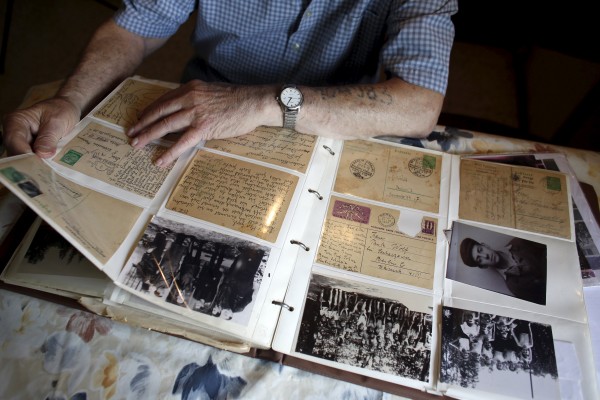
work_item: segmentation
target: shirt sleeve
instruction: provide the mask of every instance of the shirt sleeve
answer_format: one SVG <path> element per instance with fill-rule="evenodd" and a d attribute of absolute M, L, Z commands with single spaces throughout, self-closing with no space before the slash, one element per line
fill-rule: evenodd
<path fill-rule="evenodd" d="M 388 19 L 387 38 L 384 44 L 381 55 L 381 62 L 386 73 L 399 77 L 407 82 L 445 94 L 447 86 L 450 54 L 454 36 L 454 26 L 450 17 L 458 11 L 457 0 L 407 0 L 399 1 L 392 8 Z"/>
<path fill-rule="evenodd" d="M 121 27 L 131 32 L 144 37 L 163 38 L 171 36 L 176 32 L 180 25 L 184 23 L 193 11 L 196 3 L 194 0 L 123 0 L 121 8 L 117 12 L 114 17 L 115 23 Z"/>

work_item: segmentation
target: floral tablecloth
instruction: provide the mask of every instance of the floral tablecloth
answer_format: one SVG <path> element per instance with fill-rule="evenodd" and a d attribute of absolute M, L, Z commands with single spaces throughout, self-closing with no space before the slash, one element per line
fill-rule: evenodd
<path fill-rule="evenodd" d="M 265 399 L 390 399 L 396 396 L 303 371 L 276 363 L 247 357 L 186 340 L 130 326 L 75 309 L 5 290 L 0 290 L 0 399 L 219 399 L 224 398 Z M 579 180 L 592 185 L 600 194 L 600 153 L 552 146 L 449 128 L 440 127 L 423 140 L 389 138 L 397 142 L 458 154 L 477 153 L 494 153 L 540 151 L 565 153 Z M 587 305 L 593 330 L 600 316 L 594 305 Z"/>

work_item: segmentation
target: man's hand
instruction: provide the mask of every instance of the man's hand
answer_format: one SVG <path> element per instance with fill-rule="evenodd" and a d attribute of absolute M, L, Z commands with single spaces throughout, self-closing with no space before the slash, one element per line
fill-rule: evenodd
<path fill-rule="evenodd" d="M 210 83 L 194 80 L 162 96 L 144 110 L 141 114 L 139 120 L 127 133 L 132 139 L 131 143 L 133 147 L 140 148 L 152 141 L 172 132 L 182 132 L 182 135 L 177 142 L 156 161 L 157 166 L 167 166 L 177 159 L 182 153 L 204 140 L 234 137 L 248 133 L 261 125 L 281 125 L 281 112 L 275 100 L 276 86 L 240 86 L 221 83 Z"/>
<path fill-rule="evenodd" d="M 26 109 L 17 110 L 5 116 L 3 123 L 3 140 L 9 155 L 27 153 L 32 151 L 42 158 L 52 157 L 55 153 L 59 139 L 68 134 L 79 120 L 81 111 L 67 99 L 56 97 L 36 104 Z"/>

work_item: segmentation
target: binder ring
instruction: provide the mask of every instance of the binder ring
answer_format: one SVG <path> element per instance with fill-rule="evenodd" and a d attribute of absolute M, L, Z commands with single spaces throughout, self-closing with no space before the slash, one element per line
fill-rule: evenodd
<path fill-rule="evenodd" d="M 329 146 L 323 145 L 323 148 L 329 152 L 332 156 L 336 154 L 335 153 Z"/>
<path fill-rule="evenodd" d="M 291 312 L 294 311 L 294 307 L 287 304 L 286 303 L 274 300 L 273 299 L 272 304 L 280 306 L 287 309 L 287 310 Z"/>
<path fill-rule="evenodd" d="M 317 191 L 309 188 L 308 191 L 308 192 L 316 195 L 316 196 L 319 200 L 323 200 L 323 196 Z"/>
<path fill-rule="evenodd" d="M 308 251 L 311 249 L 303 243 L 299 241 L 295 240 L 290 240 L 290 243 L 293 244 L 300 246 L 300 247 L 306 251 Z"/>

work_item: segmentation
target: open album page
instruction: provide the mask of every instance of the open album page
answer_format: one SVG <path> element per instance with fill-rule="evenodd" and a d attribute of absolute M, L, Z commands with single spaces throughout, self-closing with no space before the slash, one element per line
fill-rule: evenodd
<path fill-rule="evenodd" d="M 516 398 L 597 398 L 595 385 L 590 384 L 582 391 L 587 393 L 573 397 L 565 392 L 571 372 L 558 369 L 567 352 L 559 355 L 558 350 L 570 347 L 576 349 L 581 365 L 589 364 L 590 342 L 582 290 L 577 251 L 572 235 L 569 185 L 565 174 L 522 166 L 513 166 L 462 158 L 453 171 L 448 233 L 449 243 L 444 285 L 442 320 L 442 362 L 440 368 L 440 389 L 455 397 Z M 579 371 L 580 387 L 582 381 L 595 382 L 586 371 Z"/>
<path fill-rule="evenodd" d="M 8 283 L 69 297 L 79 299 L 83 296 L 89 296 L 97 299 L 102 297 L 106 288 L 112 281 L 102 272 L 97 268 L 63 237 L 38 216 L 32 224 L 23 240 L 11 259 L 0 275 L 1 279 Z"/>
<path fill-rule="evenodd" d="M 57 156 L 45 162 L 30 154 L 23 158 L 13 157 L 3 161 L 2 176 L 7 185 L 51 225 L 97 266 L 112 278 L 117 276 L 133 243 L 141 233 L 140 228 L 149 219 L 148 210 L 158 209 L 170 181 L 174 180 L 177 171 L 181 169 L 184 161 L 178 162 L 172 167 L 162 169 L 154 166 L 151 162 L 166 149 L 166 145 L 156 142 L 138 150 L 131 148 L 125 130 L 143 108 L 174 86 L 157 82 L 131 78 L 123 82 L 65 137 L 59 142 Z"/>
<path fill-rule="evenodd" d="M 334 176 L 326 183 L 330 188 L 319 192 L 328 194 L 314 211 L 309 225 L 323 227 L 302 240 L 309 249 L 296 266 L 286 301 L 295 311 L 282 313 L 274 343 L 275 350 L 338 368 L 420 389 L 433 388 L 432 339 L 435 335 L 437 317 L 433 311 L 441 282 L 438 271 L 443 264 L 446 240 L 443 231 L 446 220 L 450 158 L 441 153 L 373 140 L 367 141 L 345 141 L 336 151 L 339 159 Z"/>
<path fill-rule="evenodd" d="M 268 301 L 278 290 L 283 293 L 276 299 L 282 299 L 286 286 L 272 282 L 279 282 L 281 274 L 289 276 L 292 267 L 286 268 L 286 263 L 291 263 L 296 249 L 284 246 L 292 217 L 306 175 L 296 170 L 264 162 L 269 157 L 262 157 L 260 161 L 215 149 L 204 148 L 196 151 L 161 208 L 146 227 L 116 283 L 121 288 L 154 306 L 154 312 L 168 316 L 179 315 L 215 330 L 247 340 L 255 347 L 269 347 L 281 307 Z M 265 136 L 259 131 L 238 139 L 249 143 L 263 140 Z M 288 154 L 295 152 L 308 138 L 297 136 L 298 146 L 292 146 L 288 140 Z M 279 146 L 281 139 L 272 131 L 270 137 L 274 143 L 269 149 Z M 133 307 L 144 307 L 138 300 L 123 302 Z M 306 160 L 311 160 L 316 141 L 310 140 L 312 144 Z"/>
<path fill-rule="evenodd" d="M 0 160 L 0 181 L 32 208 L 54 228 L 70 240 L 75 247 L 101 268 L 114 254 L 128 235 L 144 209 L 135 205 L 98 192 L 73 182 L 56 173 L 49 164 L 32 154 L 21 157 L 16 157 Z"/>

